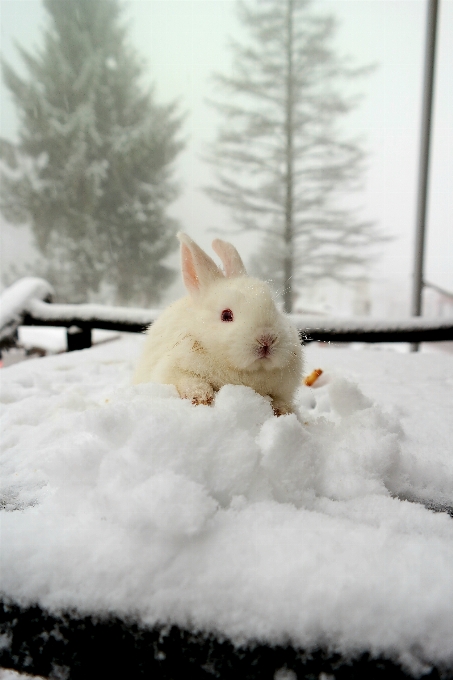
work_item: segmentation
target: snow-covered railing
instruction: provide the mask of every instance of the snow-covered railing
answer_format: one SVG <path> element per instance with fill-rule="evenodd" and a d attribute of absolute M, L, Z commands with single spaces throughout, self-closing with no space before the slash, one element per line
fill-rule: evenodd
<path fill-rule="evenodd" d="M 0 344 L 8 344 L 14 335 L 18 326 L 23 322 L 23 317 L 31 304 L 36 301 L 51 300 L 54 293 L 52 286 L 46 281 L 40 278 L 32 277 L 26 277 L 19 280 L 2 292 L 0 299 Z"/>
<path fill-rule="evenodd" d="M 18 281 L 1 295 L 0 344 L 8 344 L 13 336 L 18 325 L 49 326 L 62 326 L 68 328 L 68 350 L 91 347 L 91 332 L 93 328 L 138 333 L 142 332 L 159 316 L 160 310 L 110 306 L 95 304 L 55 304 L 45 301 L 51 299 L 52 291 L 51 285 L 41 279 L 28 278 Z M 363 342 L 367 343 L 386 342 L 405 342 L 414 343 L 453 340 L 453 318 L 436 319 L 417 317 L 393 320 L 362 317 L 347 318 L 300 315 L 292 314 L 290 318 L 299 331 L 302 342 L 320 341 L 329 342 Z"/>
<path fill-rule="evenodd" d="M 39 326 L 59 326 L 68 328 L 68 350 L 81 349 L 91 346 L 91 332 L 92 328 L 132 332 L 141 332 L 158 317 L 159 310 L 119 307 L 94 304 L 50 304 L 54 291 L 51 285 L 43 279 L 32 277 L 24 277 L 3 291 L 0 297 L 0 347 L 14 346 L 18 325 Z"/>
<path fill-rule="evenodd" d="M 154 310 L 129 307 L 111 306 L 96 304 L 51 304 L 38 300 L 32 300 L 28 305 L 22 321 L 22 325 L 78 326 L 82 328 L 95 328 L 131 332 L 141 332 L 156 319 L 161 310 Z"/>
<path fill-rule="evenodd" d="M 384 319 L 364 317 L 325 317 L 298 315 L 291 315 L 291 319 L 299 331 L 304 342 L 317 341 L 378 343 L 376 342 L 405 342 L 414 343 L 453 340 L 453 317 L 447 318 L 434 318 L 414 317 L 403 319 Z"/>
<path fill-rule="evenodd" d="M 406 319 L 393 320 L 375 319 L 361 317 L 349 318 L 320 317 L 300 315 L 291 315 L 290 319 L 299 330 L 302 342 L 319 341 L 346 342 L 409 342 L 414 343 L 430 341 L 453 340 L 453 318 L 435 319 L 417 317 Z M 159 311 L 136 308 L 116 307 L 97 305 L 57 305 L 36 300 L 29 303 L 27 312 L 23 320 L 23 325 L 54 325 L 80 328 L 88 333 L 94 328 L 133 332 L 141 332 L 158 317 Z M 87 337 L 88 344 L 83 346 L 91 346 Z"/>
<path fill-rule="evenodd" d="M 23 316 L 22 325 L 45 326 L 62 326 L 67 327 L 67 347 L 68 351 L 83 349 L 91 346 L 91 333 L 93 328 L 123 332 L 142 333 L 158 316 L 161 310 L 156 310 L 94 304 L 50 304 L 37 299 L 28 303 L 27 308 Z"/>

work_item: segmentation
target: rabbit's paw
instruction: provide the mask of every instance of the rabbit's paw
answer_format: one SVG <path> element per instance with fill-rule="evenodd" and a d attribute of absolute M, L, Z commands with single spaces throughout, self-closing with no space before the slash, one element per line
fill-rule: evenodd
<path fill-rule="evenodd" d="M 214 397 L 210 396 L 200 397 L 196 395 L 192 397 L 192 404 L 195 405 L 211 405 L 213 401 Z"/>
<path fill-rule="evenodd" d="M 287 404 L 285 402 L 273 399 L 272 404 L 273 411 L 275 416 L 280 416 L 289 414 L 293 413 L 293 409 Z"/>
<path fill-rule="evenodd" d="M 214 391 L 211 385 L 196 378 L 188 378 L 178 384 L 177 388 L 181 398 L 188 399 L 195 405 L 211 405 L 214 399 Z"/>

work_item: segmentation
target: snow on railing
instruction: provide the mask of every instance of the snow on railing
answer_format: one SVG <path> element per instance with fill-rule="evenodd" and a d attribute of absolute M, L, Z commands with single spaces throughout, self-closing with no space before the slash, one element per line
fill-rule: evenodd
<path fill-rule="evenodd" d="M 79 326 L 133 332 L 141 332 L 159 316 L 161 310 L 148 309 L 129 307 L 111 306 L 96 304 L 49 304 L 40 300 L 32 300 L 28 305 L 23 321 L 23 325 Z"/>
<path fill-rule="evenodd" d="M 2 292 L 0 299 L 0 341 L 5 341 L 14 335 L 18 325 L 22 323 L 24 313 L 32 302 L 39 300 L 51 299 L 54 293 L 52 286 L 46 281 L 40 278 L 32 277 L 26 277 L 19 280 Z"/>
<path fill-rule="evenodd" d="M 365 317 L 326 317 L 299 315 L 290 315 L 291 320 L 298 329 L 303 341 L 364 342 L 368 343 L 383 342 L 407 342 L 414 343 L 453 340 L 453 317 L 441 318 L 412 317 L 403 319 L 385 319 Z"/>
<path fill-rule="evenodd" d="M 91 346 L 91 332 L 92 328 L 131 332 L 143 332 L 159 315 L 161 310 L 110 306 L 95 304 L 51 304 L 43 299 L 52 297 L 53 289 L 45 280 L 34 278 L 26 278 L 18 281 L 1 295 L 0 342 L 5 345 L 13 336 L 18 325 L 49 326 L 62 326 L 68 328 L 68 349 L 80 349 Z M 334 342 L 407 342 L 414 343 L 453 340 L 453 318 L 442 318 L 438 319 L 418 317 L 392 320 L 363 317 L 324 317 L 292 314 L 289 318 L 298 329 L 303 342 L 317 341 Z"/>
<path fill-rule="evenodd" d="M 353 342 L 413 342 L 453 340 L 453 318 L 435 319 L 418 317 L 394 320 L 359 317 L 346 318 L 338 317 L 323 317 L 292 314 L 290 319 L 299 331 L 303 342 L 318 341 Z M 53 325 L 74 326 L 87 330 L 97 328 L 133 332 L 141 332 L 158 317 L 160 310 L 149 310 L 137 308 L 117 307 L 87 304 L 77 305 L 66 305 L 50 304 L 37 300 L 29 303 L 28 312 L 24 317 L 23 324 L 28 325 Z"/>

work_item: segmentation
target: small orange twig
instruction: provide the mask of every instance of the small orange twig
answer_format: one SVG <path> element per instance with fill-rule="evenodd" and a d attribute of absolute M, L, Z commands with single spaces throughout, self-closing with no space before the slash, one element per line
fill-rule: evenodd
<path fill-rule="evenodd" d="M 309 375 L 305 377 L 304 382 L 305 386 L 312 386 L 316 381 L 322 374 L 323 373 L 322 369 L 314 369 Z"/>

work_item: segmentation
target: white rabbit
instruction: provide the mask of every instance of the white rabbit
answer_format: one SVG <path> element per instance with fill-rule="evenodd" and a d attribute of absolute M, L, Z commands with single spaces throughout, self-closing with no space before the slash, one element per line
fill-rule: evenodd
<path fill-rule="evenodd" d="M 298 332 L 275 306 L 269 286 L 264 282 L 248 276 L 241 259 L 234 246 L 219 239 L 213 241 L 212 247 L 223 262 L 224 274 L 206 253 L 185 234 L 179 233 L 183 280 L 189 295 L 173 303 L 148 330 L 144 348 L 133 378 L 133 383 L 154 382 L 175 385 L 181 397 L 189 399 L 195 404 L 211 404 L 216 392 L 225 384 L 247 385 L 262 395 L 270 397 L 275 414 L 280 415 L 292 412 L 295 389 L 300 385 L 303 365 L 302 352 Z"/>

